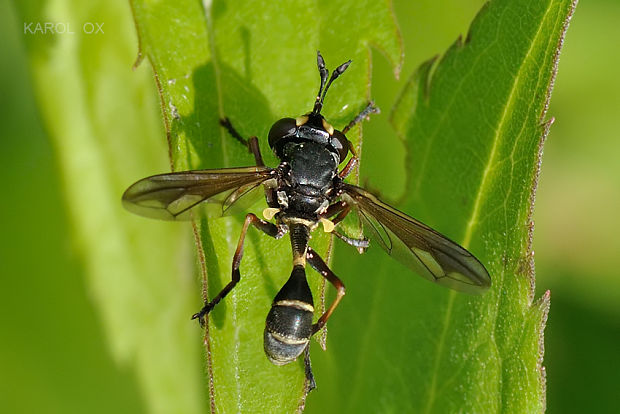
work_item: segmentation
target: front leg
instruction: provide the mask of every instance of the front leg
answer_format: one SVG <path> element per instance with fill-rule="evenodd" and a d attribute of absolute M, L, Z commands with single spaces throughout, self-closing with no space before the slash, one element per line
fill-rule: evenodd
<path fill-rule="evenodd" d="M 345 127 L 342 131 L 343 134 L 345 134 L 353 127 L 364 120 L 369 118 L 369 115 L 373 113 L 380 113 L 379 108 L 375 106 L 373 101 L 370 101 L 364 109 L 350 122 Z M 357 165 L 359 161 L 358 157 L 353 145 L 349 140 L 349 149 L 352 155 L 350 159 L 343 169 L 338 174 L 341 179 L 346 178 L 353 170 Z"/>
<path fill-rule="evenodd" d="M 374 101 L 369 101 L 366 106 L 347 126 L 341 131 L 345 134 L 354 126 L 364 120 L 369 118 L 369 115 L 373 113 L 380 113 L 380 109 L 374 105 Z"/>
<path fill-rule="evenodd" d="M 234 128 L 232 124 L 228 118 L 222 118 L 219 123 L 225 128 L 226 128 L 230 135 L 242 144 L 248 148 L 249 152 L 253 154 L 255 158 L 256 165 L 260 167 L 265 166 L 262 157 L 259 146 L 257 136 L 251 136 L 248 141 L 240 135 L 238 131 Z"/>

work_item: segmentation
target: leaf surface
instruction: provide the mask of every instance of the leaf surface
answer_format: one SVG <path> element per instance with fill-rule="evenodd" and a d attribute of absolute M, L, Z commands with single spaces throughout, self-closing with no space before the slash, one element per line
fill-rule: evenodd
<path fill-rule="evenodd" d="M 319 412 L 329 409 L 339 412 L 543 412 L 545 401 L 542 334 L 549 304 L 549 295 L 533 301 L 534 278 L 531 217 L 543 142 L 550 124 L 545 114 L 561 42 L 574 6 L 573 1 L 490 1 L 474 20 L 465 40 L 458 39 L 439 60 L 426 61 L 410 79 L 391 115 L 393 124 L 406 145 L 408 177 L 404 201 L 399 207 L 472 251 L 487 267 L 494 283 L 489 292 L 477 298 L 440 288 L 414 276 L 399 264 L 378 258 L 380 251 L 351 262 L 336 248 L 335 267 L 349 288 L 337 315 L 330 322 L 329 356 L 319 355 L 316 365 L 321 388 L 309 406 Z"/>
<path fill-rule="evenodd" d="M 330 90 L 323 113 L 338 128 L 344 127 L 367 103 L 370 84 L 370 44 L 381 50 L 397 71 L 402 54 L 397 30 L 388 4 L 373 2 L 303 2 L 289 4 L 259 1 L 241 2 L 205 2 L 203 10 L 197 2 L 154 3 L 137 1 L 132 2 L 143 53 L 150 61 L 157 76 L 174 170 L 253 165 L 253 157 L 219 125 L 219 119 L 226 116 L 243 137 L 257 136 L 267 165 L 275 166 L 277 162 L 268 147 L 266 139 L 270 126 L 278 119 L 288 116 L 296 117 L 311 110 L 319 83 L 315 52 L 320 49 L 330 69 L 351 58 L 355 62 Z M 303 360 L 280 368 L 272 365 L 264 355 L 262 341 L 265 318 L 274 297 L 291 273 L 291 254 L 288 236 L 278 242 L 251 228 L 247 234 L 241 270 L 241 282 L 210 314 L 206 341 L 211 409 L 220 412 L 293 412 L 305 403 Z M 231 261 L 241 229 L 242 216 L 198 222 L 195 227 L 208 297 L 214 297 L 230 279 Z M 326 235 L 316 231 L 310 244 L 327 259 L 330 240 Z M 309 281 L 315 292 L 315 304 L 322 303 L 322 279 L 308 269 Z M 360 132 L 358 128 L 349 135 L 360 146 Z M 362 20 L 365 13 L 373 13 L 373 21 Z M 260 216 L 264 203 L 252 210 Z"/>

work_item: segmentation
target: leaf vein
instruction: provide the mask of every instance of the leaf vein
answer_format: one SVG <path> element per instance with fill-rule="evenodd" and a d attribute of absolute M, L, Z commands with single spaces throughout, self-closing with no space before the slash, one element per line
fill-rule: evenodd
<path fill-rule="evenodd" d="M 488 160 L 483 172 L 481 182 L 476 197 L 470 218 L 467 224 L 465 234 L 461 244 L 466 248 L 468 248 L 473 235 L 474 227 L 478 220 L 483 193 L 485 195 L 489 177 L 489 173 L 492 169 L 501 139 L 505 136 L 505 130 L 510 111 L 515 104 L 518 87 L 521 80 L 522 71 L 526 63 L 531 57 L 533 49 L 551 7 L 547 7 L 534 36 L 515 76 L 514 76 L 510 91 L 493 137 L 493 141 Z M 446 314 L 443 323 L 443 328 L 440 336 L 433 366 L 433 375 L 426 408 L 427 413 L 431 411 L 437 394 L 437 380 L 440 362 L 442 358 L 443 352 L 442 352 L 446 339 L 456 293 L 450 292 Z M 495 309 L 494 324 L 496 324 L 497 316 L 497 306 Z M 421 182 L 421 173 L 418 184 Z"/>
<path fill-rule="evenodd" d="M 486 192 L 487 182 L 497 153 L 498 145 L 504 135 L 505 136 L 504 132 L 511 110 L 515 104 L 516 98 L 516 92 L 521 79 L 522 71 L 525 64 L 531 57 L 533 48 L 537 44 L 536 40 L 539 36 L 544 23 L 551 8 L 547 7 L 545 12 L 541 19 L 537 31 L 532 40 L 513 81 L 510 92 L 494 135 L 493 142 L 487 164 L 483 172 L 481 183 L 476 198 L 470 219 L 467 224 L 464 238 L 462 244 L 466 248 L 468 248 L 473 234 L 474 226 L 477 222 L 478 217 L 480 213 L 480 208 L 482 201 L 482 197 Z"/>
<path fill-rule="evenodd" d="M 211 58 L 214 70 L 214 80 L 217 99 L 218 116 L 220 120 L 225 117 L 225 112 L 223 107 L 222 86 L 220 66 L 215 43 L 215 35 L 213 26 L 212 9 L 212 2 L 208 0 L 203 0 L 203 6 L 207 28 L 207 34 Z M 242 412 L 242 385 L 240 381 L 239 363 L 240 355 L 239 341 L 236 339 L 233 354 L 233 358 L 235 370 L 234 378 L 236 390 L 236 400 L 237 412 Z M 231 303 L 232 324 L 235 328 L 235 338 L 238 338 L 238 300 L 236 291 L 232 291 L 228 302 Z M 224 128 L 219 128 L 222 152 L 222 158 L 225 166 L 230 166 L 230 162 L 226 148 L 228 142 Z M 231 220 L 227 220 L 224 226 L 226 233 L 226 241 L 232 242 L 232 224 Z"/>

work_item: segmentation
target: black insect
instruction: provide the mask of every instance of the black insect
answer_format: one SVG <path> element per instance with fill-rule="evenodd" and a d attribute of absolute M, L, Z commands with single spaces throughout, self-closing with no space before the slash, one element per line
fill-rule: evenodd
<path fill-rule="evenodd" d="M 252 213 L 247 214 L 232 263 L 232 280 L 192 318 L 204 324 L 204 318 L 239 282 L 245 235 L 250 225 L 277 239 L 290 232 L 293 260 L 291 276 L 276 296 L 266 320 L 264 335 L 264 349 L 270 361 L 279 366 L 296 360 L 304 351 L 307 380 L 311 390 L 315 385 L 309 358 L 309 339 L 324 326 L 345 294 L 344 284 L 308 244 L 311 232 L 322 224 L 324 229 L 362 252 L 369 246 L 368 240 L 347 237 L 335 228 L 353 208 L 359 214 L 371 240 L 426 279 L 457 290 L 472 293 L 481 293 L 490 287 L 491 280 L 484 266 L 467 250 L 420 222 L 385 204 L 363 189 L 343 181 L 356 165 L 358 159 L 351 143 L 344 134 L 377 109 L 371 103 L 340 132 L 329 124 L 321 114 L 324 98 L 332 82 L 346 70 L 351 61 L 342 64 L 329 76 L 322 56 L 318 52 L 317 61 L 321 84 L 312 111 L 297 118 L 283 118 L 274 123 L 268 135 L 269 145 L 281 162 L 275 169 L 264 165 L 256 136 L 245 141 L 226 118 L 221 122 L 234 138 L 246 145 L 255 158 L 256 167 L 178 172 L 157 175 L 140 180 L 128 188 L 122 198 L 127 210 L 143 216 L 167 220 L 189 219 L 195 217 L 196 207 L 207 207 L 217 200 L 225 211 L 240 198 L 255 188 L 263 186 L 268 207 L 263 211 L 264 221 Z M 337 296 L 326 312 L 313 324 L 314 307 L 312 295 L 306 279 L 305 267 L 307 263 L 336 287 Z M 341 171 L 337 169 L 346 159 L 350 151 L 352 155 Z"/>

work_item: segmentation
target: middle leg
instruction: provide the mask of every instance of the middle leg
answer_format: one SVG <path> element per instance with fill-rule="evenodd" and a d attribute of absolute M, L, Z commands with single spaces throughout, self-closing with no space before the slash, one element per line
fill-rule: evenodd
<path fill-rule="evenodd" d="M 272 237 L 276 238 L 281 235 L 279 228 L 272 223 L 260 219 L 255 215 L 249 212 L 246 216 L 235 253 L 233 257 L 232 266 L 232 276 L 231 280 L 210 302 L 206 303 L 200 311 L 192 316 L 192 319 L 197 319 L 202 327 L 205 323 L 205 317 L 235 286 L 240 280 L 240 265 L 243 254 L 245 236 L 250 224 Z"/>
<path fill-rule="evenodd" d="M 329 206 L 325 212 L 321 217 L 329 218 L 336 215 L 336 217 L 331 220 L 334 226 L 341 222 L 348 215 L 351 210 L 350 205 L 344 201 L 339 201 Z M 369 242 L 366 238 L 361 239 L 357 239 L 349 237 L 335 230 L 331 232 L 341 240 L 357 249 L 360 254 L 365 252 L 365 251 L 369 246 Z"/>

